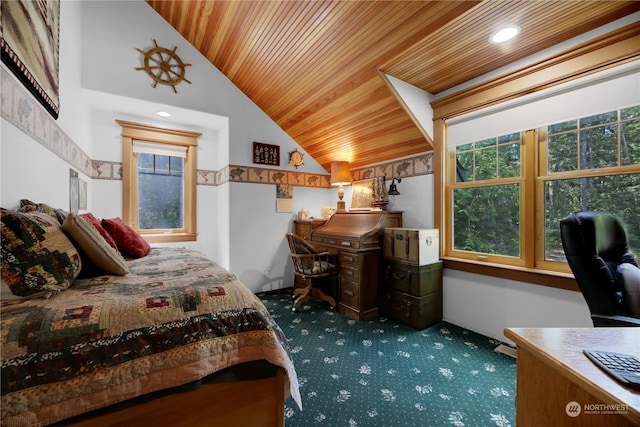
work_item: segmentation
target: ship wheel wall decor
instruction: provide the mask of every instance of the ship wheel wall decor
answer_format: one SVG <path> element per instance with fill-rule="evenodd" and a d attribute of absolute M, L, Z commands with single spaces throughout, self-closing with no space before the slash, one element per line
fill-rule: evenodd
<path fill-rule="evenodd" d="M 135 69 L 140 71 L 144 70 L 154 80 L 153 87 L 154 89 L 158 83 L 172 87 L 174 92 L 177 93 L 176 85 L 183 81 L 192 84 L 189 80 L 185 78 L 185 68 L 192 64 L 185 64 L 176 53 L 177 47 L 175 47 L 171 50 L 158 46 L 156 40 L 153 39 L 154 46 L 145 52 L 138 48 L 135 49 L 144 55 L 144 67 L 138 67 Z"/>

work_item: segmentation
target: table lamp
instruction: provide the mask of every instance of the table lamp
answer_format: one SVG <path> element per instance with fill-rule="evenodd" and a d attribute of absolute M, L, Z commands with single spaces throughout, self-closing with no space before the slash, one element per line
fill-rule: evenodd
<path fill-rule="evenodd" d="M 351 184 L 352 180 L 349 169 L 349 162 L 345 161 L 335 161 L 331 163 L 331 175 L 330 182 L 332 186 L 339 186 L 338 191 L 338 195 L 339 199 L 337 203 L 337 212 L 342 212 L 346 211 L 345 205 L 345 201 L 343 200 L 344 194 L 344 190 L 343 186 Z"/>

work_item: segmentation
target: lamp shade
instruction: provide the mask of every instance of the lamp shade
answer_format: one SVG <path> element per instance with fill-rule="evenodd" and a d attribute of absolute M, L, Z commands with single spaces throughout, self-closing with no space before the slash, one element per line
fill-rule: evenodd
<path fill-rule="evenodd" d="M 345 161 L 336 161 L 331 163 L 331 176 L 330 181 L 331 185 L 335 186 L 346 185 L 350 185 L 352 181 L 349 168 L 349 162 Z"/>

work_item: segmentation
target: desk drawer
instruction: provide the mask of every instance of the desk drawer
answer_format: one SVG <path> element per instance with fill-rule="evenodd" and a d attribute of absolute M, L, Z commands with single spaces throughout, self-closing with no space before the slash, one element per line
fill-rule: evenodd
<path fill-rule="evenodd" d="M 336 256 L 338 251 L 334 248 L 316 244 L 313 244 L 314 248 L 319 252 L 327 252 Z"/>
<path fill-rule="evenodd" d="M 346 248 L 359 249 L 360 247 L 359 241 L 355 240 L 346 239 L 342 239 L 338 237 L 312 236 L 312 244 L 317 245 L 326 245 L 336 247 Z"/>
<path fill-rule="evenodd" d="M 342 279 L 345 280 L 350 280 L 358 283 L 360 275 L 357 267 L 353 267 L 342 265 L 341 264 L 340 270 L 340 274 Z"/>
<path fill-rule="evenodd" d="M 339 299 L 340 303 L 354 307 L 359 307 L 359 287 L 358 283 L 350 280 L 346 280 L 343 278 L 340 284 L 340 297 Z"/>
<path fill-rule="evenodd" d="M 345 252 L 341 252 L 340 255 L 340 265 L 354 268 L 358 268 L 359 259 L 359 255 L 355 253 Z"/>

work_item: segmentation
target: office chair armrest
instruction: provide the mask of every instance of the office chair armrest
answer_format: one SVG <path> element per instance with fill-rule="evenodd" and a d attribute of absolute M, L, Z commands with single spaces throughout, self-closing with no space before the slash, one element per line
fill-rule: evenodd
<path fill-rule="evenodd" d="M 615 315 L 608 315 L 594 314 L 591 316 L 594 326 L 597 327 L 640 327 L 640 318 L 631 317 L 627 316 Z"/>

